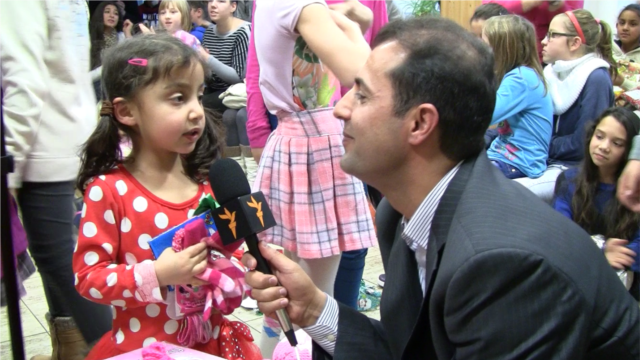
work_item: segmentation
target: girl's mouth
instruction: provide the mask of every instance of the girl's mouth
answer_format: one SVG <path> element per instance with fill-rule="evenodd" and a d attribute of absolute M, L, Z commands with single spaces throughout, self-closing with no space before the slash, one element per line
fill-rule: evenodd
<path fill-rule="evenodd" d="M 194 141 L 198 139 L 200 134 L 200 130 L 196 129 L 192 130 L 185 133 L 182 135 L 187 138 L 190 141 Z"/>

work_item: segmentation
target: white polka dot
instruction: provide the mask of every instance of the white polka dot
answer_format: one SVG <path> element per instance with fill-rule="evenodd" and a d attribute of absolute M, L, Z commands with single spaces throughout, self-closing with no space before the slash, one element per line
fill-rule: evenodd
<path fill-rule="evenodd" d="M 150 248 L 148 243 L 152 238 L 150 235 L 146 234 L 142 234 L 138 239 L 138 246 L 144 250 L 148 250 Z"/>
<path fill-rule="evenodd" d="M 156 215 L 154 221 L 155 221 L 155 225 L 160 229 L 165 229 L 168 225 L 168 219 L 167 215 L 161 212 L 157 214 Z"/>
<path fill-rule="evenodd" d="M 113 211 L 109 209 L 105 211 L 104 216 L 105 221 L 110 224 L 114 224 L 116 223 Z"/>
<path fill-rule="evenodd" d="M 147 315 L 150 317 L 154 318 L 158 316 L 160 312 L 160 307 L 156 304 L 151 304 L 147 305 L 145 310 Z"/>
<path fill-rule="evenodd" d="M 141 296 L 138 291 L 135 291 L 134 294 L 136 299 L 141 302 L 143 301 Z"/>
<path fill-rule="evenodd" d="M 124 340 L 124 334 L 120 328 L 116 334 L 116 340 L 117 344 L 121 344 Z"/>
<path fill-rule="evenodd" d="M 86 211 L 87 207 L 86 203 L 83 203 L 83 206 L 81 212 L 81 218 L 84 218 L 86 215 Z"/>
<path fill-rule="evenodd" d="M 213 235 L 215 232 L 215 231 L 213 228 L 209 228 L 209 235 Z"/>
<path fill-rule="evenodd" d="M 135 333 L 139 331 L 141 326 L 141 325 L 139 320 L 135 318 L 131 318 L 129 322 L 130 330 Z"/>
<path fill-rule="evenodd" d="M 107 180 L 105 179 L 107 178 L 103 175 L 100 175 L 98 178 L 103 181 Z"/>
<path fill-rule="evenodd" d="M 111 265 L 107 266 L 108 269 L 112 269 L 117 267 L 119 265 L 115 264 L 109 264 Z"/>
<path fill-rule="evenodd" d="M 78 273 L 74 274 L 74 285 L 76 285 L 77 287 L 79 280 L 77 274 Z"/>
<path fill-rule="evenodd" d="M 195 210 L 196 209 L 190 209 L 188 212 L 188 218 L 192 218 L 194 216 Z"/>
<path fill-rule="evenodd" d="M 132 265 L 126 265 L 126 270 L 132 270 L 130 269 L 134 266 Z"/>
<path fill-rule="evenodd" d="M 160 301 L 162 301 L 163 300 L 162 295 L 160 290 L 161 289 L 157 287 L 153 289 L 152 290 L 152 296 L 156 299 Z"/>
<path fill-rule="evenodd" d="M 137 263 L 137 260 L 135 256 L 131 253 L 127 252 L 125 255 L 125 259 L 128 265 L 133 265 Z"/>
<path fill-rule="evenodd" d="M 103 197 L 103 193 L 102 189 L 98 186 L 95 186 L 91 188 L 91 189 L 88 196 L 89 198 L 90 199 L 95 202 L 100 201 Z"/>
<path fill-rule="evenodd" d="M 128 289 L 123 291 L 123 297 L 125 298 L 129 298 L 133 297 L 133 295 Z"/>
<path fill-rule="evenodd" d="M 85 253 L 84 259 L 85 263 L 89 266 L 93 266 L 94 265 L 98 262 L 99 258 L 98 254 L 92 251 Z"/>
<path fill-rule="evenodd" d="M 85 222 L 83 226 L 83 235 L 88 238 L 94 237 L 97 233 L 97 228 L 95 224 L 91 222 Z"/>
<path fill-rule="evenodd" d="M 115 300 L 111 301 L 111 304 L 115 306 L 124 307 L 126 304 L 127 303 L 123 300 Z"/>
<path fill-rule="evenodd" d="M 136 272 L 134 272 L 134 276 L 135 282 L 137 287 L 141 287 L 142 285 L 142 276 Z"/>
<path fill-rule="evenodd" d="M 133 207 L 135 211 L 139 212 L 143 212 L 147 209 L 148 205 L 148 203 L 146 199 L 144 197 L 140 196 L 133 200 Z"/>
<path fill-rule="evenodd" d="M 95 288 L 91 288 L 89 292 L 92 297 L 98 299 L 102 299 L 103 297 L 101 293 L 96 289 Z"/>
<path fill-rule="evenodd" d="M 128 233 L 131 229 L 132 228 L 132 224 L 130 220 L 126 217 L 124 217 L 121 222 L 121 231 L 124 233 Z"/>
<path fill-rule="evenodd" d="M 106 252 L 110 255 L 113 253 L 113 249 L 112 245 L 108 243 L 103 243 L 102 246 Z"/>
<path fill-rule="evenodd" d="M 122 180 L 118 180 L 115 184 L 116 188 L 118 192 L 121 196 L 125 195 L 128 189 L 126 183 Z"/>
<path fill-rule="evenodd" d="M 179 325 L 177 321 L 175 320 L 170 320 L 166 322 L 164 326 L 164 330 L 166 333 L 170 335 L 175 333 L 178 329 Z"/>
<path fill-rule="evenodd" d="M 213 330 L 213 339 L 217 339 L 219 335 L 220 330 L 220 326 L 218 325 L 219 326 L 215 326 L 215 328 Z"/>
<path fill-rule="evenodd" d="M 107 286 L 111 287 L 115 285 L 117 282 L 117 272 L 116 274 L 115 272 L 108 275 L 106 280 L 107 284 Z"/>
<path fill-rule="evenodd" d="M 146 339 L 145 339 L 143 343 L 143 347 L 146 347 L 156 342 L 157 341 L 154 337 L 150 337 Z"/>
<path fill-rule="evenodd" d="M 75 244 L 74 251 L 72 252 L 76 253 L 77 251 L 78 246 L 78 242 L 77 240 Z"/>
<path fill-rule="evenodd" d="M 116 318 L 116 314 L 117 312 L 115 308 L 115 307 L 111 306 L 112 316 L 113 320 L 117 319 Z"/>

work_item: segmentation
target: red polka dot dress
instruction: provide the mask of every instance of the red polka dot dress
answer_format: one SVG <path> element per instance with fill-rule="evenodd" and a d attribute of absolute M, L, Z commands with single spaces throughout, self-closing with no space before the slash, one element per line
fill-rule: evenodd
<path fill-rule="evenodd" d="M 182 318 L 171 317 L 173 305 L 172 301 L 165 299 L 156 276 L 153 262 L 154 257 L 148 243 L 152 238 L 190 218 L 197 207 L 201 198 L 212 193 L 207 182 L 200 184 L 197 195 L 191 199 L 179 204 L 170 203 L 159 198 L 147 190 L 122 166 L 106 174 L 93 179 L 87 186 L 82 211 L 78 242 L 73 259 L 76 288 L 81 295 L 94 302 L 112 306 L 113 328 L 93 348 L 87 359 L 104 359 L 144 347 L 156 341 L 163 341 L 179 345 L 178 336 Z M 212 340 L 204 344 L 198 343 L 193 349 L 234 360 L 238 358 L 262 359 L 247 327 L 242 324 L 230 322 L 216 312 L 211 318 Z"/>

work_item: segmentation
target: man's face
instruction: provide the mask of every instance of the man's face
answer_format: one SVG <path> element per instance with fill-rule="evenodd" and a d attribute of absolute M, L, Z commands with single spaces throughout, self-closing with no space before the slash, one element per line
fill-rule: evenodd
<path fill-rule="evenodd" d="M 407 121 L 394 115 L 394 91 L 388 73 L 403 61 L 405 51 L 395 42 L 379 45 L 374 49 L 366 63 L 356 78 L 356 82 L 353 88 L 344 96 L 336 106 L 334 112 L 335 117 L 345 120 L 343 145 L 344 143 L 345 153 L 341 161 L 341 166 L 344 171 L 359 178 L 365 182 L 375 186 L 383 177 L 401 166 L 409 150 L 409 146 L 406 139 L 410 126 Z"/>

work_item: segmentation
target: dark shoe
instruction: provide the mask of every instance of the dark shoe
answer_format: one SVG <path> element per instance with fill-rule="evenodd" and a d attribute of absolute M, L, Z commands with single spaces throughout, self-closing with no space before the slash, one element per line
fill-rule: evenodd
<path fill-rule="evenodd" d="M 384 288 L 385 280 L 385 274 L 381 274 L 379 277 L 378 284 L 379 286 Z"/>

